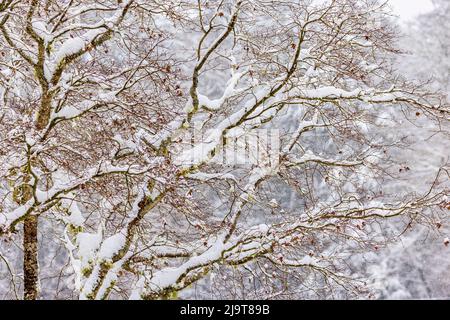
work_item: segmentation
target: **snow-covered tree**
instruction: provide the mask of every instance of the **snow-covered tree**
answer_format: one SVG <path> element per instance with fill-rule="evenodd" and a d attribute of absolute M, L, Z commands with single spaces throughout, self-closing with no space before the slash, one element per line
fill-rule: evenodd
<path fill-rule="evenodd" d="M 385 3 L 373 0 L 289 1 L 182 1 L 135 0 L 113 1 L 17 1 L 0 1 L 1 62 L 0 77 L 1 112 L 0 191 L 0 235 L 5 243 L 23 239 L 23 282 L 15 269 L 19 253 L 0 253 L 10 275 L 6 290 L 23 283 L 24 299 L 39 298 L 39 279 L 50 259 L 46 250 L 39 250 L 39 230 L 63 244 L 68 262 L 59 264 L 80 299 L 129 298 L 157 299 L 175 297 L 196 282 L 206 284 L 204 295 L 212 295 L 215 287 L 232 289 L 222 291 L 225 297 L 256 298 L 335 296 L 333 285 L 346 288 L 346 294 L 361 294 L 366 289 L 352 276 L 345 259 L 358 250 L 373 250 L 394 238 L 382 228 L 394 217 L 405 216 L 415 223 L 435 224 L 436 212 L 448 214 L 446 167 L 425 181 L 425 192 L 398 195 L 394 190 L 384 188 L 385 181 L 398 179 L 391 167 L 390 149 L 403 143 L 380 134 L 380 129 L 390 127 L 389 110 L 402 109 L 406 115 L 420 113 L 438 123 L 448 121 L 448 108 L 437 94 L 432 94 L 392 73 L 390 54 L 397 54 L 395 28 L 390 24 Z M 294 208 L 284 201 L 288 195 L 297 204 Z"/>

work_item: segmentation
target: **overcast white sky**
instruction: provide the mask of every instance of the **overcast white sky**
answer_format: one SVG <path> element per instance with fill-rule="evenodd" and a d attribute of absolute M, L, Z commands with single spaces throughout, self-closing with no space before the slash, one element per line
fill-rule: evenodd
<path fill-rule="evenodd" d="M 391 4 L 393 7 L 397 15 L 399 15 L 402 21 L 407 21 L 413 19 L 419 14 L 427 12 L 433 8 L 432 1 L 430 0 L 390 0 Z"/>

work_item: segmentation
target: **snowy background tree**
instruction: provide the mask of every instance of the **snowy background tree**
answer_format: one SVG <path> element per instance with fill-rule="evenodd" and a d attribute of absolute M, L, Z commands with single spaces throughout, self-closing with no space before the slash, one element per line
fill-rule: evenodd
<path fill-rule="evenodd" d="M 435 228 L 416 227 L 403 234 L 400 242 L 391 247 L 387 247 L 376 256 L 368 268 L 368 275 L 372 278 L 379 297 L 383 298 L 412 299 L 448 298 L 450 294 L 449 270 L 450 256 L 448 239 L 450 228 L 447 215 L 437 216 Z M 450 91 L 449 82 L 449 71 L 450 35 L 449 28 L 450 6 L 448 1 L 442 0 L 434 0 L 434 10 L 420 15 L 415 19 L 403 25 L 404 35 L 401 41 L 401 46 L 406 53 L 396 58 L 395 62 L 400 72 L 417 82 L 427 82 L 430 89 L 440 91 L 448 95 Z M 432 172 L 436 172 L 449 161 L 450 140 L 449 136 L 450 128 L 447 122 L 443 122 L 440 127 L 436 127 L 419 114 L 416 121 L 412 123 L 407 122 L 402 125 L 405 138 L 411 142 L 409 148 L 399 151 L 396 156 L 402 164 L 411 167 L 404 182 L 395 184 L 398 189 L 419 190 L 423 187 L 422 183 Z"/>
<path fill-rule="evenodd" d="M 436 170 L 417 171 L 403 161 L 402 153 L 414 144 L 403 136 L 416 122 L 444 138 L 450 110 L 444 93 L 397 67 L 396 57 L 403 51 L 387 2 L 371 0 L 291 1 L 181 1 L 75 1 L 0 1 L 0 103 L 0 199 L 0 294 L 7 299 L 91 299 L 244 298 L 370 298 L 379 288 L 373 289 L 370 266 L 359 258 L 387 247 L 395 249 L 405 232 L 426 227 L 436 231 L 448 218 L 448 162 L 439 163 Z M 402 251 L 402 257 L 414 264 L 414 260 Z M 386 252 L 383 263 L 392 261 Z"/>

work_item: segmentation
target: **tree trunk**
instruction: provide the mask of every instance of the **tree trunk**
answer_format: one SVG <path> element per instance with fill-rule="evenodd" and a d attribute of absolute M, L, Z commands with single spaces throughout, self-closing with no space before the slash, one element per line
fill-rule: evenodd
<path fill-rule="evenodd" d="M 29 215 L 24 221 L 24 229 L 23 227 L 24 234 L 23 238 L 24 258 L 23 262 L 24 276 L 24 300 L 36 300 L 38 293 L 38 246 L 37 248 L 38 241 L 37 236 L 38 220 L 37 216 Z"/>
<path fill-rule="evenodd" d="M 49 92 L 44 92 L 41 102 L 41 105 L 37 114 L 36 127 L 38 130 L 42 130 L 48 125 L 51 115 L 51 106 L 52 96 Z"/>

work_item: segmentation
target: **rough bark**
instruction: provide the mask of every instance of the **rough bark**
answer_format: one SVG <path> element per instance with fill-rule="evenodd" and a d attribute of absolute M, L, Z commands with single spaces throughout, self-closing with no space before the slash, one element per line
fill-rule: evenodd
<path fill-rule="evenodd" d="M 42 98 L 41 104 L 37 117 L 36 124 L 36 128 L 39 130 L 43 130 L 48 124 L 50 119 L 51 113 L 51 102 L 52 98 L 51 94 L 47 93 L 46 92 Z"/>
<path fill-rule="evenodd" d="M 38 250 L 37 246 L 38 242 L 37 235 L 38 220 L 37 216 L 29 215 L 24 221 L 24 227 L 23 229 L 24 233 L 23 240 L 24 258 L 23 262 L 24 276 L 24 300 L 35 300 L 38 295 Z"/>

